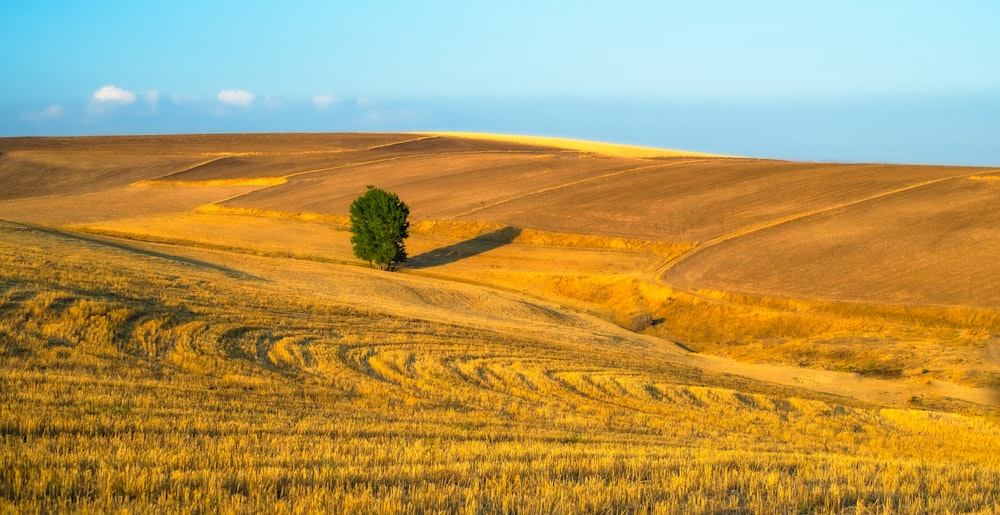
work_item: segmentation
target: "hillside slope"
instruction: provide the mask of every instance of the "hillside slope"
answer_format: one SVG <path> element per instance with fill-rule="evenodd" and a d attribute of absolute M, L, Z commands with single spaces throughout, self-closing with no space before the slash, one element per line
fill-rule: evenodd
<path fill-rule="evenodd" d="M 0 438 L 0 508 L 8 511 L 187 509 L 289 512 L 337 507 L 345 511 L 401 513 L 430 508 L 453 510 L 612 511 L 836 510 L 961 511 L 997 508 L 994 486 L 1000 478 L 1000 435 L 983 403 L 950 399 L 925 389 L 915 411 L 904 384 L 800 371 L 794 385 L 745 378 L 757 368 L 693 356 L 671 344 L 625 331 L 591 316 L 517 294 L 435 279 L 385 274 L 360 267 L 92 236 L 0 221 Z M 829 380 L 843 382 L 834 395 L 818 393 Z"/>
<path fill-rule="evenodd" d="M 711 246 L 711 252 L 697 252 L 664 279 L 682 286 L 828 299 L 1000 308 L 1000 292 L 988 285 L 1000 283 L 1000 268 L 991 257 L 998 237 L 997 211 L 989 208 L 1000 198 L 999 181 L 975 180 L 997 174 L 996 170 L 931 166 L 813 164 L 664 153 L 668 157 L 641 158 L 528 145 L 511 138 L 501 141 L 434 135 L 265 135 L 176 137 L 117 139 L 7 139 L 0 143 L 0 170 L 6 186 L 0 215 L 15 219 L 68 222 L 67 210 L 82 221 L 130 217 L 122 208 L 106 215 L 94 212 L 121 203 L 134 205 L 138 215 L 154 214 L 153 204 L 174 202 L 182 211 L 215 200 L 224 206 L 259 210 L 344 215 L 350 202 L 370 182 L 395 191 L 410 204 L 416 220 L 492 223 L 525 229 Z M 41 206 L 54 200 L 26 198 L 54 195 L 67 206 L 53 210 Z M 170 192 L 153 186 L 175 186 Z"/>
<path fill-rule="evenodd" d="M 1000 438 L 995 419 L 1000 402 L 1000 295 L 995 288 L 997 171 L 971 168 L 796 163 L 699 155 L 532 138 L 410 134 L 264 134 L 0 139 L 0 403 L 0 511 L 322 511 L 408 513 L 436 509 L 457 512 L 993 512 L 1000 509 Z M 368 269 L 351 255 L 346 207 L 370 183 L 398 192 L 411 207 L 410 260 L 395 274 Z"/>
<path fill-rule="evenodd" d="M 370 183 L 398 192 L 410 206 L 414 223 L 408 272 L 518 290 L 584 309 L 626 326 L 634 313 L 649 312 L 659 322 L 648 332 L 691 348 L 742 359 L 920 379 L 925 373 L 936 379 L 990 387 L 999 376 L 991 341 L 1000 331 L 1000 269 L 994 256 L 1000 231 L 993 206 L 1000 195 L 994 170 L 950 167 L 798 163 L 699 155 L 542 138 L 403 134 L 301 134 L 277 135 L 146 136 L 111 138 L 15 138 L 0 140 L 0 169 L 10 184 L 0 202 L 0 218 L 47 224 L 87 224 L 77 228 L 125 237 L 339 262 L 353 261 L 344 226 L 349 203 Z"/>

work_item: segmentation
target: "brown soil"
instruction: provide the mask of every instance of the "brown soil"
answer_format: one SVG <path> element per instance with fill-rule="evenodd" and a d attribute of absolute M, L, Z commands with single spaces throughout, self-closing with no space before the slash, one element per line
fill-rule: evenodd
<path fill-rule="evenodd" d="M 776 316 L 767 298 L 850 301 L 881 305 L 935 305 L 1000 309 L 1000 210 L 1000 182 L 975 178 L 996 176 L 996 169 L 921 166 L 819 164 L 701 156 L 658 159 L 613 156 L 508 142 L 412 134 L 282 134 L 0 139 L 0 219 L 85 228 L 186 247 L 229 250 L 334 263 L 351 261 L 349 237 L 342 226 L 351 201 L 370 183 L 396 192 L 410 205 L 413 221 L 438 223 L 442 231 L 428 229 L 411 238 L 412 273 L 475 285 L 470 296 L 484 286 L 548 296 L 551 302 L 611 318 L 634 309 L 650 309 L 654 319 L 684 315 L 671 309 L 727 309 L 725 295 L 708 295 L 704 290 L 761 295 L 741 324 Z M 928 367 L 942 382 L 952 377 L 981 386 L 989 381 L 961 376 L 984 363 L 991 351 L 980 336 L 992 326 L 971 320 L 967 333 L 938 333 Z M 786 384 L 813 381 L 832 394 L 850 391 L 850 373 L 755 367 L 745 374 Z M 888 391 L 902 400 L 915 385 L 891 380 L 865 384 L 869 399 Z M 745 364 L 701 360 L 697 366 L 736 373 Z M 822 336 L 846 348 L 867 336 L 853 333 Z M 922 343 L 922 336 L 903 331 L 891 351 Z M 788 323 L 754 348 L 787 342 Z M 936 382 L 920 385 L 923 390 L 948 391 Z M 703 347 L 725 354 L 722 340 Z M 389 297 L 383 300 L 402 310 L 413 309 Z M 978 400 L 982 393 L 958 392 L 953 395 Z M 687 296 L 686 304 L 672 301 L 678 291 Z M 674 339 L 656 327 L 648 334 Z M 679 321 L 673 328 L 699 334 Z M 650 248 L 680 248 L 671 255 Z M 816 345 L 799 342 L 807 355 Z M 818 328 L 827 314 L 811 318 Z M 509 234 L 511 238 L 488 238 L 493 233 Z M 449 313 L 447 298 L 438 308 Z M 276 179 L 254 183 L 240 179 Z"/>
<path fill-rule="evenodd" d="M 833 299 L 1000 307 L 1000 267 L 995 257 L 1000 231 L 995 206 L 1000 198 L 998 182 L 966 179 L 994 174 L 996 170 L 934 166 L 851 165 L 722 158 L 679 158 L 668 160 L 611 157 L 511 142 L 416 134 L 256 134 L 248 135 L 210 135 L 0 139 L 0 177 L 5 185 L 0 200 L 22 199 L 0 204 L 0 216 L 45 221 L 90 221 L 182 211 L 201 203 L 220 202 L 225 206 L 263 210 L 345 215 L 351 201 L 371 183 L 394 191 L 407 201 L 418 220 L 464 220 L 555 232 L 676 242 L 699 242 L 699 247 L 662 276 L 669 283 L 685 287 Z M 153 190 L 128 184 L 140 181 L 220 181 L 264 177 L 286 179 L 286 184 L 193 191 L 189 188 Z M 31 202 L 28 197 L 54 197 Z"/>

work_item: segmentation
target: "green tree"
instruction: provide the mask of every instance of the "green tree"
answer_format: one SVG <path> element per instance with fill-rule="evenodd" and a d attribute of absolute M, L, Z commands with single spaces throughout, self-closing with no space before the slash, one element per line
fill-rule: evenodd
<path fill-rule="evenodd" d="M 403 242 L 408 236 L 408 223 L 409 208 L 397 195 L 369 185 L 367 192 L 354 200 L 350 207 L 351 238 L 354 254 L 360 259 L 368 261 L 370 265 L 384 270 L 389 268 L 392 263 L 405 261 L 407 257 Z"/>

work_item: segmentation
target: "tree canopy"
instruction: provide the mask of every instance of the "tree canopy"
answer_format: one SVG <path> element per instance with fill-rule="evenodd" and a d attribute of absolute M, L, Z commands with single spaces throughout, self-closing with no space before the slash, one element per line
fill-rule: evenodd
<path fill-rule="evenodd" d="M 365 193 L 354 200 L 350 207 L 351 238 L 354 254 L 360 259 L 368 261 L 371 266 L 376 266 L 381 269 L 389 269 L 393 262 L 404 262 L 407 258 L 403 240 L 408 237 L 408 223 L 409 207 L 396 195 L 370 185 Z"/>

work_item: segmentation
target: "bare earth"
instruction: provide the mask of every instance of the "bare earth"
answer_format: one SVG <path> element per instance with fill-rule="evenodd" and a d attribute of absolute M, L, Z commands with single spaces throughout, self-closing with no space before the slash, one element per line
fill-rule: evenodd
<path fill-rule="evenodd" d="M 554 141 L 424 134 L 306 134 L 93 138 L 0 138 L 0 219 L 101 234 L 100 238 L 133 240 L 136 245 L 237 269 L 272 282 L 275 287 L 440 321 L 558 339 L 568 327 L 578 332 L 608 332 L 650 348 L 650 357 L 880 404 L 902 405 L 917 396 L 1000 405 L 994 391 L 981 382 L 961 385 L 950 382 L 943 364 L 939 376 L 876 377 L 785 363 L 752 363 L 685 351 L 661 333 L 634 334 L 612 323 L 633 308 L 620 294 L 603 293 L 583 284 L 635 285 L 646 290 L 640 307 L 672 320 L 667 297 L 703 290 L 778 299 L 1000 311 L 1000 182 L 977 178 L 998 174 L 994 169 L 921 166 L 799 163 L 633 150 Z M 353 262 L 344 221 L 350 204 L 370 183 L 397 193 L 410 205 L 415 230 L 407 245 L 413 258 L 406 274 L 388 276 L 341 265 Z M 959 351 L 982 374 L 996 374 L 994 319 L 986 316 Z M 507 241 L 481 237 L 504 226 L 516 230 Z M 646 250 L 652 245 L 676 245 L 679 250 L 670 256 Z M 419 229 L 417 222 L 438 223 L 441 230 Z M 529 241 L 526 230 L 544 234 Z M 586 279 L 573 287 L 559 282 Z"/>

